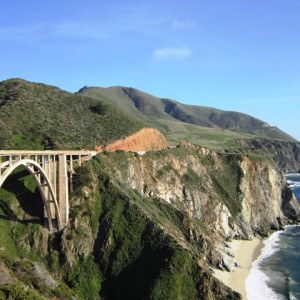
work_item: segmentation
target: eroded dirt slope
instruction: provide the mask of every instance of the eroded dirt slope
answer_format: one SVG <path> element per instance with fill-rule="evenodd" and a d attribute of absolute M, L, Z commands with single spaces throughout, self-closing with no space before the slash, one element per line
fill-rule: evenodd
<path fill-rule="evenodd" d="M 127 137 L 124 139 L 118 140 L 110 144 L 105 147 L 101 145 L 96 147 L 96 150 L 100 152 L 104 150 L 108 151 L 113 152 L 117 150 L 132 151 L 148 151 L 165 149 L 168 147 L 168 143 L 164 136 L 163 136 L 159 130 L 152 128 L 144 128 L 136 133 Z"/>

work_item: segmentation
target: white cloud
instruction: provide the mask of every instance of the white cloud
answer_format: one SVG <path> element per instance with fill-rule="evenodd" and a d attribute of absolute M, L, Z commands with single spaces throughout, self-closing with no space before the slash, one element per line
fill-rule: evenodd
<path fill-rule="evenodd" d="M 181 59 L 189 57 L 191 55 L 191 51 L 187 47 L 183 46 L 184 47 L 169 47 L 157 49 L 153 52 L 153 55 L 154 59 L 159 60 L 164 60 L 174 58 Z"/>

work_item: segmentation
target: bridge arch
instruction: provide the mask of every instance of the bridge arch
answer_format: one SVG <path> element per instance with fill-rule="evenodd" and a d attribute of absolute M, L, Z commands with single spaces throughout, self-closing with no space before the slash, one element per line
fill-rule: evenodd
<path fill-rule="evenodd" d="M 7 178 L 14 170 L 20 166 L 23 166 L 33 177 L 40 192 L 43 201 L 47 216 L 49 226 L 49 230 L 52 231 L 53 227 L 52 221 L 56 216 L 58 230 L 62 229 L 61 219 L 58 205 L 57 200 L 49 179 L 42 166 L 37 162 L 33 160 L 29 159 L 23 159 L 12 162 L 7 161 L 4 163 L 2 163 L 2 167 L 7 167 L 0 177 L 0 188 Z M 52 215 L 50 204 L 53 204 L 55 211 L 55 216 Z"/>

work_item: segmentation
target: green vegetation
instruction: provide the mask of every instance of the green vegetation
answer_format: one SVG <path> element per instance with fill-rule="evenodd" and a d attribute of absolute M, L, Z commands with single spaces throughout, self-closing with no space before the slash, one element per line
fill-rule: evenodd
<path fill-rule="evenodd" d="M 98 299 L 101 288 L 101 283 L 102 279 L 98 264 L 93 260 L 95 259 L 91 256 L 81 261 L 79 261 L 77 265 L 73 268 L 68 275 L 68 284 L 79 298 L 85 300 L 89 300 Z"/>
<path fill-rule="evenodd" d="M 190 167 L 188 167 L 187 171 L 182 177 L 182 182 L 187 186 L 198 186 L 201 181 L 201 179 L 197 173 Z"/>
<path fill-rule="evenodd" d="M 0 299 L 37 299 L 35 300 L 45 299 L 44 297 L 52 299 L 71 299 L 75 294 L 66 284 L 62 283 L 59 284 L 51 278 L 47 277 L 46 278 L 36 272 L 37 268 L 42 268 L 37 263 L 24 259 L 10 258 L 1 256 L 2 268 L 5 263 L 5 267 L 10 269 L 10 273 L 5 272 L 1 274 L 7 274 L 8 278 L 9 278 L 13 275 L 12 279 L 8 279 L 8 284 L 0 284 Z"/>
<path fill-rule="evenodd" d="M 30 242 L 40 231 L 42 219 L 41 218 L 43 213 L 42 211 L 43 207 L 33 179 L 27 172 L 20 168 L 19 168 L 7 179 L 2 188 L 0 188 L 0 223 L 1 227 L 0 242 L 2 246 L 1 254 L 15 257 L 22 253 L 23 256 L 30 257 L 34 254 L 29 251 L 25 251 L 18 243 L 19 238 L 22 237 L 27 236 Z"/>
<path fill-rule="evenodd" d="M 207 107 L 185 105 L 170 99 L 161 99 L 135 89 L 122 87 L 102 88 L 83 88 L 77 94 L 72 94 L 55 87 L 42 84 L 28 82 L 19 78 L 0 82 L 0 125 L 2 129 L 0 133 L 0 149 L 93 149 L 97 145 L 104 145 L 133 133 L 144 127 L 155 127 L 164 133 L 172 146 L 177 145 L 179 141 L 186 140 L 194 144 L 218 150 L 226 150 L 232 152 L 241 152 L 245 147 L 243 141 L 250 145 L 253 141 L 261 139 L 296 142 L 293 138 L 275 127 L 268 127 L 264 122 L 244 114 L 233 112 L 229 112 Z"/>
<path fill-rule="evenodd" d="M 221 150 L 225 149 L 232 150 L 240 149 L 241 147 L 239 140 L 244 140 L 258 138 L 253 135 L 240 132 L 234 132 L 229 130 L 214 128 L 208 128 L 189 124 L 185 124 L 186 131 L 180 132 L 171 132 L 166 134 L 167 139 L 170 141 L 171 145 L 176 145 L 179 141 L 184 140 L 188 141 L 193 144 L 208 148 L 217 150 Z"/>
<path fill-rule="evenodd" d="M 118 299 L 122 298 L 131 299 L 140 299 L 146 297 L 151 293 L 151 299 L 165 299 L 160 297 L 166 293 L 177 298 L 183 295 L 188 295 L 190 290 L 196 293 L 196 286 L 193 280 L 194 272 L 187 273 L 176 259 L 184 253 L 186 254 L 184 263 L 191 266 L 195 263 L 192 258 L 186 251 L 176 247 L 173 241 L 168 236 L 163 236 L 162 232 L 148 221 L 141 213 L 137 206 L 130 202 L 135 200 L 122 194 L 119 189 L 111 185 L 108 189 L 103 190 L 105 198 L 104 211 L 100 218 L 101 222 L 99 227 L 101 234 L 101 240 L 106 246 L 100 244 L 100 250 L 98 258 L 106 277 L 103 283 L 104 292 L 112 299 Z M 183 279 L 191 285 L 184 289 L 174 285 Z M 165 214 L 167 210 L 161 214 L 161 218 L 166 218 Z"/>
<path fill-rule="evenodd" d="M 0 284 L 0 299 L 44 299 L 44 297 L 52 299 L 71 299 L 73 294 L 69 287 L 61 282 L 57 287 L 49 288 L 37 274 L 35 270 L 35 264 L 42 266 L 47 266 L 47 260 L 48 236 L 47 229 L 43 229 L 43 211 L 42 200 L 39 195 L 33 179 L 28 173 L 19 167 L 12 175 L 10 175 L 0 190 L 0 226 L 1 230 L 0 237 L 0 266 L 2 274 L 8 274 L 8 284 Z"/>
<path fill-rule="evenodd" d="M 0 299 L 19 300 L 43 300 L 44 298 L 37 294 L 35 290 L 29 289 L 25 290 L 20 284 L 10 284 L 8 285 L 0 284 Z"/>
<path fill-rule="evenodd" d="M 55 87 L 39 84 L 27 82 L 19 79 L 12 79 L 0 83 L 0 124 L 1 128 L 0 137 L 0 149 L 73 149 L 88 148 L 93 149 L 95 145 L 104 144 L 124 137 L 144 127 L 143 123 L 128 115 L 126 115 L 118 109 L 106 103 L 103 97 L 96 100 L 82 95 L 75 95 L 61 90 Z"/>
<path fill-rule="evenodd" d="M 236 217 L 241 210 L 240 191 L 239 187 L 242 176 L 243 176 L 242 171 L 239 165 L 239 157 L 235 155 L 226 155 L 222 157 L 223 159 L 222 170 L 218 172 L 210 172 L 210 176 L 213 182 L 215 190 L 216 190 L 219 196 L 219 200 L 223 202 L 227 207 L 234 218 Z"/>
<path fill-rule="evenodd" d="M 169 261 L 165 269 L 159 275 L 154 284 L 153 288 L 151 292 L 151 299 L 195 299 L 199 298 L 197 288 L 197 282 L 202 274 L 198 274 L 195 276 L 193 261 L 188 252 L 183 250 L 177 250 L 174 254 Z"/>
<path fill-rule="evenodd" d="M 97 299 L 101 297 L 111 299 L 144 299 L 192 299 L 201 298 L 213 281 L 215 290 L 219 286 L 209 274 L 199 266 L 197 260 L 205 255 L 205 235 L 207 229 L 204 224 L 190 216 L 185 209 L 179 209 L 157 197 L 145 198 L 137 190 L 133 190 L 115 177 L 115 165 L 121 166 L 117 171 L 126 173 L 131 162 L 139 159 L 132 153 L 119 152 L 99 155 L 83 166 L 76 168 L 74 179 L 74 190 L 70 202 L 70 221 L 68 226 L 63 232 L 48 236 L 42 226 L 41 211 L 32 209 L 29 201 L 38 206 L 38 194 L 30 176 L 23 170 L 19 170 L 8 179 L 0 193 L 2 204 L 0 214 L 1 229 L 0 242 L 5 244 L 6 250 L 1 250 L 1 260 L 13 278 L 17 278 L 16 284 L 0 285 L 0 295 L 13 295 L 17 289 L 24 298 L 39 299 L 43 297 L 51 299 Z M 197 154 L 197 149 L 182 147 L 148 154 L 142 157 L 147 164 L 152 160 L 162 161 L 177 155 L 179 159 L 185 160 L 187 155 L 194 155 L 203 161 L 203 165 L 211 168 L 215 167 L 211 158 Z M 34 271 L 34 263 L 42 264 L 56 280 L 59 285 L 49 289 Z M 182 179 L 188 188 L 194 188 L 202 180 L 190 164 Z M 170 173 L 175 176 L 179 176 L 170 162 L 160 169 L 162 178 Z M 228 158 L 224 164 L 235 166 L 233 159 Z M 24 290 L 23 284 L 30 287 Z M 17 270 L 23 270 L 20 276 Z M 210 283 L 205 283 L 208 277 Z"/>
<path fill-rule="evenodd" d="M 0 83 L 0 147 L 24 149 L 73 148 L 92 148 L 97 144 L 104 144 L 125 136 L 145 126 L 154 126 L 165 132 L 173 146 L 183 139 L 193 143 L 218 150 L 222 155 L 215 153 L 217 157 L 207 154 L 194 147 L 181 147 L 147 153 L 142 157 L 127 152 L 106 153 L 77 168 L 70 203 L 70 222 L 63 232 L 49 235 L 43 227 L 43 208 L 34 181 L 21 169 L 12 174 L 0 191 L 0 264 L 15 281 L 7 284 L 0 284 L 0 297 L 13 298 L 20 294 L 21 299 L 39 299 L 43 297 L 53 299 L 121 299 L 190 299 L 205 298 L 212 290 L 221 299 L 226 299 L 220 290 L 234 299 L 236 295 L 232 295 L 208 273 L 204 261 L 198 263 L 204 256 L 208 261 L 213 254 L 209 252 L 211 230 L 207 224 L 210 211 L 218 200 L 226 205 L 234 218 L 241 210 L 239 183 L 243 177 L 239 164 L 239 156 L 233 153 L 246 152 L 242 142 L 247 143 L 247 151 L 252 152 L 251 143 L 267 133 L 259 129 L 260 121 L 244 116 L 239 120 L 236 114 L 227 114 L 218 110 L 185 106 L 172 101 L 161 100 L 133 89 L 120 88 L 104 89 L 88 89 L 74 95 L 49 86 L 17 80 L 10 80 Z M 138 190 L 131 190 L 126 181 L 130 164 L 138 164 L 141 159 L 146 170 L 154 161 L 159 168 L 148 177 L 155 183 L 160 180 L 166 180 L 167 184 L 181 183 L 182 195 L 170 200 L 171 205 L 150 192 L 146 182 L 144 188 L 150 197 L 143 197 Z M 35 263 L 42 264 L 58 283 L 57 287 L 49 288 L 34 272 Z M 196 192 L 205 193 L 209 188 L 212 199 L 206 198 L 207 204 L 199 214 L 195 215 L 191 203 Z M 201 166 L 197 169 L 189 160 L 189 155 Z M 182 167 L 181 171 L 171 163 L 173 158 Z M 262 159 L 259 151 L 251 154 L 257 160 Z M 230 130 L 236 125 L 241 125 L 241 132 Z M 256 128 L 249 128 L 249 119 L 255 123 Z M 274 138 L 279 138 L 279 131 L 273 130 Z"/>
<path fill-rule="evenodd" d="M 100 197 L 97 201 L 101 202 L 101 209 L 98 220 L 98 234 L 96 238 L 96 244 L 93 254 L 95 259 L 89 258 L 91 262 L 97 261 L 101 272 L 101 294 L 111 299 L 140 299 L 149 297 L 153 299 L 162 299 L 161 296 L 167 292 L 176 298 L 189 299 L 184 297 L 200 294 L 197 282 L 201 282 L 202 276 L 192 255 L 187 251 L 178 246 L 174 238 L 166 234 L 155 224 L 162 224 L 167 232 L 176 233 L 189 241 L 190 237 L 186 224 L 192 222 L 187 215 L 159 199 L 148 200 L 142 197 L 138 192 L 129 189 L 121 183 L 113 180 L 105 168 L 109 160 L 119 161 L 124 155 L 128 158 L 128 154 L 120 153 L 117 159 L 117 154 L 105 156 L 99 155 L 91 161 L 93 177 L 99 179 L 96 193 L 93 197 L 99 192 Z M 78 274 L 83 273 L 83 278 L 93 275 L 84 275 L 84 271 L 78 271 L 84 269 L 93 269 L 93 267 L 85 268 L 83 262 L 71 272 Z M 181 288 L 176 284 L 181 281 L 187 285 L 185 289 Z M 83 283 L 77 291 L 79 296 L 85 284 Z M 201 243 L 198 242 L 197 247 L 201 248 Z M 84 279 L 77 279 L 78 283 Z M 80 237 L 84 238 L 83 231 Z M 85 210 L 82 207 L 81 213 Z"/>
<path fill-rule="evenodd" d="M 85 88 L 79 91 L 79 95 L 85 95 L 97 99 L 102 99 L 120 109 L 128 115 L 133 116 L 149 126 L 157 128 L 166 134 L 171 144 L 176 144 L 181 140 L 187 140 L 195 144 L 219 149 L 240 147 L 240 143 L 236 140 L 261 137 L 265 137 L 269 139 L 274 139 L 290 141 L 296 141 L 292 137 L 275 127 L 270 127 L 264 122 L 248 115 L 236 112 L 228 112 L 213 108 L 197 106 L 186 105 L 170 99 L 161 99 L 140 91 L 133 88 L 119 87 L 105 88 L 92 88 Z"/>

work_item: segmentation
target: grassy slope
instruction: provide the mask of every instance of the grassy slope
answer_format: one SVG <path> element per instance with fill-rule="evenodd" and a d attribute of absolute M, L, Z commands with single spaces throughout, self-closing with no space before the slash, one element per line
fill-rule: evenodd
<path fill-rule="evenodd" d="M 171 122 L 177 121 L 164 112 L 162 103 L 159 102 L 159 99 L 153 96 L 134 89 L 128 88 L 119 87 L 103 88 L 93 87 L 91 88 L 84 88 L 79 91 L 79 93 L 90 97 L 96 99 L 98 99 L 104 96 L 106 100 L 115 107 L 119 107 L 125 114 L 131 115 L 140 120 L 152 126 L 162 130 L 166 130 L 168 129 L 165 122 Z"/>
<path fill-rule="evenodd" d="M 92 148 L 96 145 L 103 144 L 122 138 L 144 127 L 155 127 L 162 131 L 167 137 L 172 145 L 176 145 L 180 140 L 184 139 L 196 144 L 216 149 L 233 149 L 241 147 L 239 141 L 243 139 L 255 139 L 267 133 L 270 139 L 289 139 L 287 135 L 272 127 L 264 127 L 264 133 L 259 126 L 263 123 L 258 120 L 242 114 L 232 113 L 210 108 L 184 105 L 172 100 L 161 99 L 132 88 L 114 87 L 106 89 L 102 88 L 84 88 L 75 95 L 44 84 L 31 83 L 20 79 L 6 80 L 0 83 L 0 123 L 1 127 L 0 136 L 0 149 L 13 149 L 30 148 L 35 149 L 68 148 L 72 149 L 85 148 Z M 242 123 L 240 130 L 229 130 L 230 126 Z M 215 125 L 213 121 L 220 126 Z"/>
<path fill-rule="evenodd" d="M 269 127 L 262 121 L 242 113 L 232 112 L 228 112 L 217 109 L 206 107 L 187 105 L 182 104 L 176 101 L 167 99 L 161 99 L 132 88 L 116 87 L 112 87 L 107 89 L 101 88 L 87 88 L 80 90 L 80 94 L 87 95 L 96 99 L 105 95 L 106 99 L 112 104 L 117 107 L 121 107 L 125 113 L 133 115 L 137 118 L 161 130 L 169 137 L 170 141 L 178 142 L 183 137 L 197 144 L 217 148 L 222 144 L 225 138 L 230 148 L 233 145 L 229 140 L 263 137 L 273 139 L 295 141 L 293 138 L 275 127 Z"/>
<path fill-rule="evenodd" d="M 55 87 L 42 84 L 32 83 L 23 80 L 16 79 L 4 81 L 0 83 L 0 149 L 20 149 L 67 148 L 71 149 L 86 148 L 94 148 L 95 145 L 102 144 L 124 137 L 144 127 L 143 123 L 130 116 L 123 113 L 119 109 L 107 104 L 101 96 L 97 100 L 80 95 L 75 95 L 61 90 Z"/>
<path fill-rule="evenodd" d="M 33 299 L 37 300 L 44 299 L 71 299 L 74 293 L 65 283 L 58 281 L 57 286 L 50 288 L 39 275 L 35 272 L 35 265 L 47 266 L 48 262 L 48 254 L 46 256 L 48 237 L 49 241 L 53 238 L 48 236 L 48 232 L 43 227 L 43 212 L 42 201 L 32 177 L 25 170 L 19 169 L 9 177 L 0 190 L 0 229 L 1 227 L 0 239 L 0 299 Z"/>

